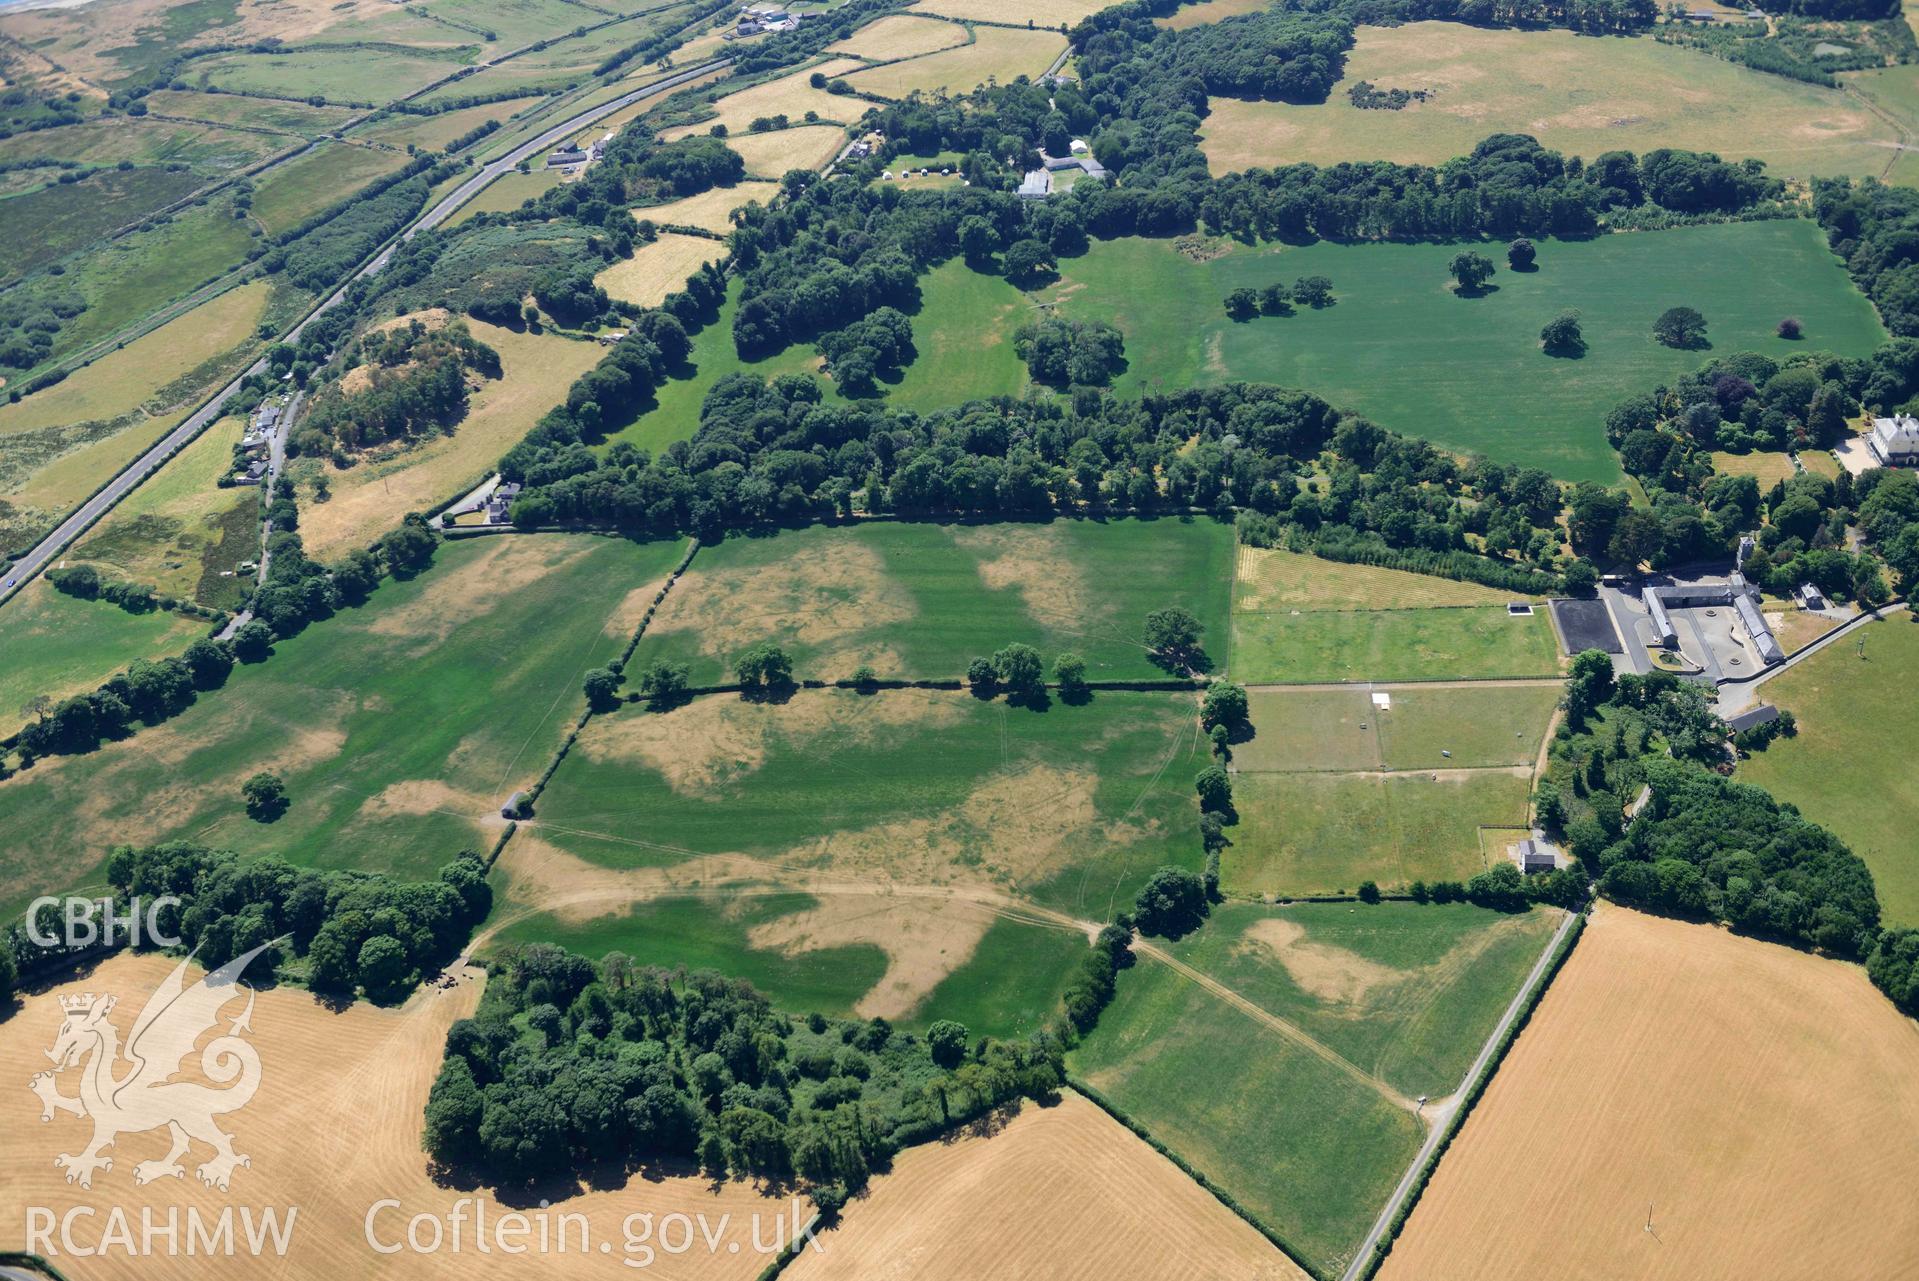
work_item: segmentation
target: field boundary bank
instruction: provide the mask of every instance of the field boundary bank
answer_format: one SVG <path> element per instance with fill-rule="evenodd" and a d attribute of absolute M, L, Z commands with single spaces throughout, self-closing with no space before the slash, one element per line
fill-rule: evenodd
<path fill-rule="evenodd" d="M 1213 1197 L 1258 1232 L 1307 1275 L 1327 1281 L 1326 1275 L 1307 1263 L 1302 1255 L 1275 1229 L 1265 1223 L 1224 1188 L 1155 1136 L 1146 1127 L 1084 1079 L 1068 1071 L 1065 1078 L 1067 1086 L 1087 1099 L 1166 1159 Z"/>
<path fill-rule="evenodd" d="M 507 824 L 488 855 L 484 865 L 489 874 L 524 817 L 530 816 L 533 806 L 596 712 L 589 699 L 572 728 L 555 751 L 532 787 L 510 794 L 503 809 L 513 811 Z M 691 538 L 682 556 L 648 606 L 616 662 L 620 676 L 624 681 L 626 666 L 660 606 L 691 564 L 701 545 L 697 538 Z"/>
<path fill-rule="evenodd" d="M 1412 1214 L 1447 1151 L 1462 1130 L 1582 936 L 1594 904 L 1591 899 L 1581 910 L 1572 911 L 1550 941 L 1527 980 L 1470 1070 L 1450 1114 L 1415 1159 L 1339 1281 L 1373 1281 Z"/>

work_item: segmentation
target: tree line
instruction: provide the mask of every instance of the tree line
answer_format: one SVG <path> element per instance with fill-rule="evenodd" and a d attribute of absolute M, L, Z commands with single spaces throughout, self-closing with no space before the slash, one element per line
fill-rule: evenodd
<path fill-rule="evenodd" d="M 1067 403 L 1001 400 L 976 402 L 927 414 L 827 404 L 816 379 L 795 373 L 771 381 L 736 373 L 716 381 L 702 405 L 700 430 L 654 455 L 622 443 L 596 453 L 581 423 L 604 424 L 601 397 L 635 395 L 629 380 L 640 359 L 653 369 L 663 360 L 651 343 L 629 336 L 615 353 L 633 352 L 614 375 L 606 363 L 583 378 L 573 393 L 502 460 L 502 475 L 526 485 L 511 513 L 522 528 L 577 522 L 655 534 L 695 532 L 708 536 L 772 522 L 803 522 L 847 515 L 856 510 L 938 514 L 1078 512 L 1084 510 L 1249 509 L 1278 528 L 1326 529 L 1329 546 L 1367 536 L 1388 548 L 1431 554 L 1455 576 L 1488 544 L 1511 553 L 1511 559 L 1486 561 L 1485 578 L 1541 584 L 1562 568 L 1555 522 L 1561 510 L 1558 489 L 1544 473 L 1479 461 L 1464 466 L 1422 441 L 1397 436 L 1305 392 L 1242 383 L 1125 400 L 1082 389 Z"/>

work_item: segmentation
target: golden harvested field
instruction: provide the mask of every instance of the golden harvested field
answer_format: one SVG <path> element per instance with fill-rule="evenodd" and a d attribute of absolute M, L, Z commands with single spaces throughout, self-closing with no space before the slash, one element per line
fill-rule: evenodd
<path fill-rule="evenodd" d="M 1156 25 L 1173 29 L 1184 29 L 1213 23 L 1228 18 L 1261 12 L 1269 7 L 1270 0 L 1200 0 L 1199 3 L 1184 5 L 1170 16 L 1154 19 Z"/>
<path fill-rule="evenodd" d="M 1054 31 L 1023 31 L 983 26 L 976 28 L 974 43 L 933 54 L 879 67 L 847 77 L 857 89 L 883 97 L 900 98 L 916 91 L 963 93 L 991 79 L 1006 83 L 1021 75 L 1039 77 L 1066 47 L 1065 38 Z"/>
<path fill-rule="evenodd" d="M 1645 38 L 1594 38 L 1563 31 L 1495 31 L 1442 22 L 1415 22 L 1396 28 L 1361 27 L 1343 79 L 1325 103 L 1307 106 L 1215 98 L 1201 131 L 1210 166 L 1216 174 L 1281 163 L 1374 160 L 1435 164 L 1468 151 L 1491 132 L 1527 132 L 1549 148 L 1591 157 L 1613 148 L 1644 152 L 1664 145 L 1714 151 L 1729 159 L 1760 158 L 1779 176 L 1878 174 L 1886 167 L 1898 131 L 1844 91 L 1796 82 Z M 1437 96 L 1399 111 L 1362 110 L 1350 105 L 1345 87 L 1361 79 L 1385 88 L 1434 90 Z"/>
<path fill-rule="evenodd" d="M 1402 609 L 1506 604 L 1514 595 L 1483 586 L 1394 569 L 1337 562 L 1284 550 L 1240 546 L 1237 555 L 1234 594 L 1235 611 Z"/>
<path fill-rule="evenodd" d="M 857 30 L 852 36 L 829 47 L 828 52 L 859 56 L 881 61 L 913 57 L 965 44 L 968 33 L 963 26 L 934 19 L 894 13 Z"/>
<path fill-rule="evenodd" d="M 909 11 L 965 20 L 973 20 L 1019 27 L 1045 27 L 1057 30 L 1063 24 L 1069 26 L 1108 6 L 1101 0 L 919 0 Z"/>
<path fill-rule="evenodd" d="M 1919 1172 L 1919 1033 L 1855 967 L 1698 925 L 1603 905 L 1444 1159 L 1380 1275 L 1387 1281 L 1589 1278 L 1610 1281 L 1746 1281 L 1758 1277 L 1883 1278 L 1919 1274 L 1919 1205 L 1910 1194 Z"/>
<path fill-rule="evenodd" d="M 409 1217 L 425 1213 L 444 1221 L 460 1198 L 479 1197 L 490 1228 L 511 1209 L 483 1191 L 438 1186 L 429 1178 L 420 1140 L 424 1106 L 451 1022 L 475 1009 L 483 979 L 469 968 L 453 989 L 425 988 L 398 1011 L 358 1004 L 335 1014 L 301 990 L 285 987 L 258 993 L 248 1038 L 259 1054 L 261 1083 L 251 1102 L 220 1120 L 252 1166 L 234 1171 L 230 1194 L 207 1189 L 193 1177 L 162 1179 L 135 1190 L 134 1164 L 165 1154 L 165 1133 L 129 1134 L 115 1146 L 113 1169 L 97 1173 L 90 1192 L 68 1184 L 52 1157 L 84 1146 L 84 1122 L 66 1115 L 43 1127 L 40 1103 L 24 1084 L 42 1069 L 62 1018 L 57 998 L 83 992 L 119 998 L 112 1019 L 124 1031 L 174 963 L 162 957 L 121 954 L 100 964 L 90 976 L 29 997 L 21 1010 L 0 1026 L 0 1072 L 17 1087 L 0 1092 L 0 1125 L 10 1140 L 0 1151 L 0 1204 L 65 1211 L 81 1204 L 99 1209 L 74 1230 L 81 1245 L 99 1240 L 109 1207 L 151 1208 L 163 1224 L 169 1209 L 195 1210 L 209 1223 L 227 1206 L 298 1208 L 286 1256 L 186 1257 L 183 1226 L 181 1254 L 130 1259 L 117 1249 L 85 1261 L 89 1281 L 209 1281 L 342 1276 L 373 1278 L 471 1278 L 476 1269 L 470 1202 L 462 1251 L 375 1253 L 365 1237 L 369 1212 L 383 1199 L 401 1203 L 374 1215 L 374 1236 L 385 1245 L 404 1241 Z M 749 1221 L 764 1215 L 764 1240 L 773 1238 L 772 1216 L 791 1209 L 739 1182 L 714 1187 L 704 1178 L 636 1179 L 625 1188 L 596 1190 L 555 1203 L 549 1221 L 558 1239 L 561 1212 L 583 1214 L 592 1243 L 607 1242 L 612 1250 L 580 1249 L 578 1223 L 567 1229 L 569 1250 L 541 1250 L 534 1234 L 515 1263 L 515 1276 L 534 1278 L 618 1277 L 641 1274 L 624 1263 L 622 1222 L 628 1214 L 733 1216 L 724 1241 L 741 1243 L 737 1255 L 700 1246 L 679 1255 L 657 1249 L 644 1274 L 694 1281 L 750 1281 L 767 1260 L 752 1251 Z M 65 1094 L 75 1089 L 71 1072 L 55 1081 Z M 208 1148 L 196 1144 L 190 1162 L 205 1160 Z M 230 1019 L 244 1008 L 237 1000 L 221 1013 Z"/>
<path fill-rule="evenodd" d="M 910 1276 L 917 1281 L 945 1281 L 987 1276 L 1047 1278 L 1051 1281 L 1093 1281 L 1110 1277 L 1232 1278 L 1236 1281 L 1305 1281 L 1307 1274 L 1187 1176 L 1088 1100 L 1070 1092 L 1053 1108 L 1027 1106 L 998 1132 L 910 1149 L 897 1158 L 892 1173 L 879 1179 L 868 1196 L 849 1205 L 843 1225 L 823 1238 L 824 1253 L 804 1255 L 784 1274 L 796 1281 L 863 1281 Z"/>
<path fill-rule="evenodd" d="M 605 353 L 597 343 L 506 329 L 468 317 L 473 335 L 500 354 L 504 377 L 485 382 L 471 398 L 469 412 L 451 436 L 440 436 L 384 459 L 370 458 L 344 471 L 324 463 L 332 496 L 326 503 L 302 502 L 301 531 L 309 555 L 328 560 L 367 544 L 397 524 L 408 510 L 425 510 L 484 478 L 500 456 L 527 432 L 542 412 L 564 399 L 567 386 Z"/>
<path fill-rule="evenodd" d="M 220 295 L 117 351 L 111 352 L 53 387 L 0 409 L 0 513 L 10 506 L 25 524 L 70 509 L 184 418 L 187 406 L 148 406 L 158 392 L 210 360 L 251 343 L 271 286 L 257 281 Z M 125 416 L 127 423 L 115 431 L 105 425 Z"/>
<path fill-rule="evenodd" d="M 257 324 L 266 304 L 269 285 L 256 282 L 229 291 L 78 371 L 55 386 L 14 404 L 0 406 L 0 437 L 50 426 L 112 418 L 140 407 L 157 390 L 245 339 Z"/>
<path fill-rule="evenodd" d="M 737 134 L 726 138 L 727 146 L 743 158 L 749 175 L 776 180 L 790 169 L 817 169 L 835 156 L 846 140 L 845 130 L 829 125 L 815 125 L 757 134 Z"/>
<path fill-rule="evenodd" d="M 765 181 L 747 181 L 728 187 L 714 188 L 698 195 L 660 205 L 638 207 L 633 210 L 635 218 L 649 220 L 659 225 L 691 226 L 722 233 L 731 230 L 730 213 L 749 204 L 765 203 L 777 192 L 777 183 Z"/>
<path fill-rule="evenodd" d="M 181 599 L 194 600 L 203 572 L 203 554 L 220 541 L 223 517 L 241 507 L 249 509 L 245 525 L 254 532 L 242 550 L 236 550 L 224 569 L 259 555 L 257 528 L 258 490 L 250 487 L 219 487 L 216 482 L 232 469 L 232 449 L 240 442 L 245 423 L 238 417 L 225 417 L 210 426 L 118 505 L 67 554 L 67 560 L 92 562 L 103 572 L 134 580 Z"/>
<path fill-rule="evenodd" d="M 806 111 L 815 111 L 822 120 L 852 123 L 870 106 L 857 99 L 838 96 L 810 87 L 809 78 L 817 72 L 833 79 L 867 65 L 859 60 L 840 58 L 808 66 L 794 73 L 721 97 L 714 105 L 716 114 L 696 124 L 679 126 L 665 131 L 661 137 L 667 140 L 708 132 L 713 124 L 724 123 L 731 134 L 746 134 L 753 119 L 785 114 L 794 125 L 803 122 Z"/>
<path fill-rule="evenodd" d="M 1778 452 L 1757 451 L 1744 454 L 1735 454 L 1714 450 L 1712 457 L 1714 470 L 1722 474 L 1752 476 L 1757 482 L 1762 494 L 1770 490 L 1773 484 L 1789 479 L 1796 474 L 1791 455 L 1782 451 Z"/>
<path fill-rule="evenodd" d="M 720 261 L 728 251 L 723 241 L 663 231 L 655 242 L 637 247 L 631 257 L 616 263 L 594 278 L 614 298 L 646 306 L 658 305 L 669 294 L 683 287 L 688 277 L 706 263 Z"/>

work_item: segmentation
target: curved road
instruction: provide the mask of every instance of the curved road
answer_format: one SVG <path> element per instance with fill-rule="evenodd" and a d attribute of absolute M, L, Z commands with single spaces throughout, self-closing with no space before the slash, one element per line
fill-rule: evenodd
<path fill-rule="evenodd" d="M 648 97 L 668 93 L 694 79 L 730 65 L 730 59 L 719 59 L 674 73 L 566 119 L 482 167 L 423 213 L 280 339 L 294 342 L 312 318 L 338 304 L 353 281 L 376 273 L 387 264 L 396 245 L 423 230 L 437 227 L 493 180 L 561 140 L 598 121 Z M 48 537 L 8 568 L 0 582 L 0 605 L 52 562 L 54 558 L 178 451 L 220 416 L 227 401 L 239 390 L 243 380 L 266 367 L 264 357 L 237 376 L 206 403 L 72 512 Z"/>

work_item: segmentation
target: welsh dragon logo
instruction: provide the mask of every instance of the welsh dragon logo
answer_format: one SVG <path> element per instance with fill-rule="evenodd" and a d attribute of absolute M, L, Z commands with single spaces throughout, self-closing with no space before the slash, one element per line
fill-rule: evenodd
<path fill-rule="evenodd" d="M 136 1184 L 185 1176 L 181 1161 L 195 1140 L 211 1147 L 214 1155 L 195 1170 L 202 1183 L 226 1191 L 235 1167 L 250 1166 L 250 1159 L 234 1151 L 233 1137 L 220 1129 L 214 1119 L 246 1106 L 262 1079 L 258 1053 L 243 1035 L 251 1030 L 254 993 L 237 979 L 268 944 L 247 952 L 189 986 L 186 981 L 187 961 L 182 961 L 149 997 L 122 1049 L 119 1031 L 109 1019 L 117 998 L 82 994 L 60 997 L 64 1018 L 48 1056 L 55 1068 L 36 1074 L 28 1084 L 43 1104 L 42 1122 L 50 1122 L 57 1111 L 91 1119 L 94 1133 L 83 1152 L 55 1157 L 68 1182 L 90 1189 L 95 1170 L 112 1170 L 113 1158 L 101 1154 L 121 1136 L 166 1128 L 171 1146 L 163 1159 L 138 1162 L 133 1171 Z M 176 1080 L 201 1037 L 218 1024 L 221 1008 L 245 994 L 246 1009 L 199 1052 L 199 1068 L 212 1087 L 195 1080 Z M 80 1089 L 71 1097 L 58 1093 L 55 1077 L 78 1067 Z"/>

